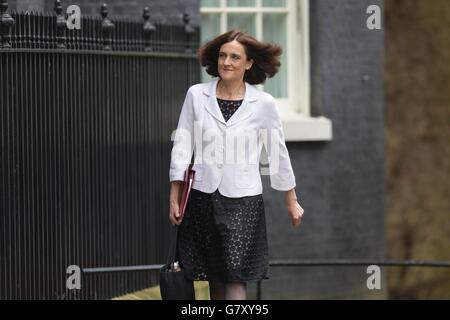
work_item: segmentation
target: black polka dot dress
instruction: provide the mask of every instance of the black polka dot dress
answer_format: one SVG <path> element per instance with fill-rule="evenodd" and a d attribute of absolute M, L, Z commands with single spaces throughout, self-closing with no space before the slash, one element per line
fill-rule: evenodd
<path fill-rule="evenodd" d="M 237 198 L 226 197 L 217 190 L 213 193 L 205 193 L 192 188 L 188 202 L 185 215 L 179 229 L 178 244 L 180 261 L 189 277 L 194 280 L 204 280 L 224 283 L 231 282 L 242 282 L 257 281 L 269 278 L 268 247 L 266 231 L 265 212 L 262 194 L 254 196 L 248 196 Z M 242 100 L 234 101 L 217 99 L 226 122 L 230 118 L 240 105 Z"/>
<path fill-rule="evenodd" d="M 241 104 L 243 100 L 226 100 L 217 98 L 217 100 L 225 121 L 228 121 L 235 112 L 239 107 Z"/>

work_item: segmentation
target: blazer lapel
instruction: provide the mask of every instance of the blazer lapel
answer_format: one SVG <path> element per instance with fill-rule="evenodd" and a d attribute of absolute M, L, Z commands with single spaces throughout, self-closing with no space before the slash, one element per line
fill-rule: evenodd
<path fill-rule="evenodd" d="M 216 95 L 216 88 L 218 80 L 219 79 L 216 79 L 212 81 L 208 83 L 209 84 L 204 87 L 203 93 L 208 96 L 208 98 L 204 107 L 208 113 L 209 113 L 215 118 L 219 121 L 224 124 L 226 124 L 226 122 L 223 116 L 219 106 L 217 102 Z"/>
<path fill-rule="evenodd" d="M 215 118 L 219 121 L 227 126 L 232 126 L 232 125 L 249 117 L 252 113 L 252 109 L 249 103 L 257 100 L 256 93 L 256 89 L 252 86 L 245 82 L 246 88 L 244 99 L 241 105 L 235 112 L 227 122 L 225 120 L 219 106 L 217 101 L 216 90 L 218 78 L 209 83 L 209 85 L 204 87 L 204 94 L 208 96 L 207 102 L 204 106 L 207 112 L 211 114 Z"/>

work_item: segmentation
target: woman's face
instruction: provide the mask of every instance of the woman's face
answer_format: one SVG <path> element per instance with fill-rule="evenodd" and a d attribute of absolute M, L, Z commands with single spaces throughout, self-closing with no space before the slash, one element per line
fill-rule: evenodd
<path fill-rule="evenodd" d="M 248 60 L 246 55 L 244 46 L 236 40 L 231 41 L 222 45 L 219 51 L 218 65 L 218 69 L 219 75 L 222 80 L 229 81 L 243 81 L 245 71 L 251 67 L 253 63 L 252 59 Z"/>

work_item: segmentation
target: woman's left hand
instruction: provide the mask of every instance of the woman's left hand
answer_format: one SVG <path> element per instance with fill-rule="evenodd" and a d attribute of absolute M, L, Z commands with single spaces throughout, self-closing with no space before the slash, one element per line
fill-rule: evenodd
<path fill-rule="evenodd" d="M 297 201 L 294 201 L 287 205 L 288 212 L 291 219 L 292 224 L 294 227 L 298 227 L 300 224 L 302 220 L 302 218 L 304 214 L 304 210 L 299 204 Z"/>

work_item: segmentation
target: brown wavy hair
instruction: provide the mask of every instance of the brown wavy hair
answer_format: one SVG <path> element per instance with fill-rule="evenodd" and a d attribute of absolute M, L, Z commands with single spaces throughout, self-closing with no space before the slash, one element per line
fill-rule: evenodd
<path fill-rule="evenodd" d="M 219 77 L 218 66 L 219 51 L 222 45 L 229 42 L 236 40 L 244 46 L 248 60 L 253 59 L 253 64 L 251 68 L 245 71 L 244 80 L 251 84 L 259 84 L 264 83 L 266 79 L 274 76 L 278 71 L 281 64 L 279 58 L 282 53 L 281 47 L 273 44 L 261 42 L 257 40 L 248 33 L 237 30 L 231 30 L 209 41 L 198 49 L 198 58 L 201 65 L 205 67 L 207 73 L 214 77 Z"/>

